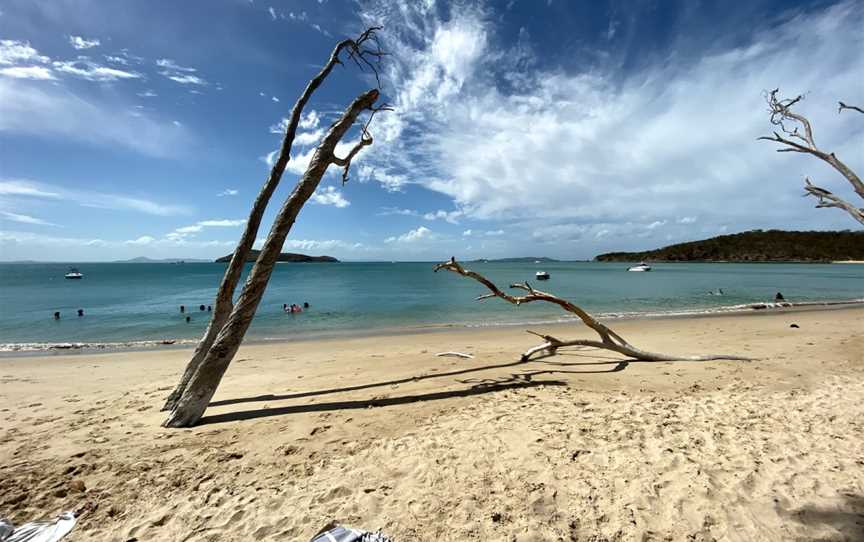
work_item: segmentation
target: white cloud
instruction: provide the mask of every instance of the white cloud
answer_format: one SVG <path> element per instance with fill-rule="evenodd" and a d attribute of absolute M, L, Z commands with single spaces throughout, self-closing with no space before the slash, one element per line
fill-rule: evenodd
<path fill-rule="evenodd" d="M 207 83 L 205 80 L 197 76 L 189 74 L 167 73 L 163 73 L 167 78 L 180 84 L 206 85 Z"/>
<path fill-rule="evenodd" d="M 459 210 L 454 211 L 450 211 L 438 210 L 439 211 L 425 213 L 422 217 L 426 220 L 436 220 L 440 219 L 453 224 L 459 224 L 458 219 L 463 216 L 463 212 Z"/>
<path fill-rule="evenodd" d="M 313 109 L 302 115 L 298 124 L 299 128 L 307 130 L 317 128 L 320 122 L 320 117 L 317 111 Z M 286 131 L 283 128 L 282 132 Z"/>
<path fill-rule="evenodd" d="M 239 191 L 235 189 L 229 189 L 231 188 L 227 189 L 226 189 L 221 192 L 217 194 L 217 197 L 230 196 L 234 196 L 238 195 Z"/>
<path fill-rule="evenodd" d="M 462 237 L 470 237 L 473 233 L 474 232 L 470 229 L 463 231 L 462 235 L 464 236 Z"/>
<path fill-rule="evenodd" d="M 80 36 L 69 36 L 69 42 L 75 50 L 80 50 L 89 49 L 100 45 L 100 39 L 92 39 L 88 40 Z"/>
<path fill-rule="evenodd" d="M 19 64 L 23 62 L 30 63 L 47 63 L 51 59 L 37 53 L 39 52 L 28 43 L 16 40 L 0 40 L 0 64 L 5 65 Z"/>
<path fill-rule="evenodd" d="M 337 249 L 352 251 L 367 248 L 362 243 L 339 240 L 298 240 L 288 239 L 283 245 L 283 249 L 288 249 L 308 251 L 327 251 Z"/>
<path fill-rule="evenodd" d="M 127 65 L 129 64 L 128 60 L 124 57 L 122 56 L 106 55 L 103 57 L 108 61 L 114 63 L 123 65 Z"/>
<path fill-rule="evenodd" d="M 434 235 L 431 229 L 421 226 L 417 228 L 409 231 L 402 235 L 390 237 L 385 239 L 385 243 L 392 243 L 396 242 L 403 243 L 411 243 L 426 239 L 431 239 Z"/>
<path fill-rule="evenodd" d="M 153 236 L 145 235 L 132 240 L 124 241 L 124 244 L 131 245 L 148 245 L 157 240 Z"/>
<path fill-rule="evenodd" d="M 591 66 L 581 71 L 556 67 L 523 69 L 504 62 L 511 53 L 491 42 L 495 21 L 476 9 L 457 6 L 443 19 L 436 19 L 437 10 L 422 5 L 401 3 L 392 10 L 374 13 L 374 19 L 399 30 L 382 34 L 386 49 L 393 52 L 386 72 L 396 111 L 375 118 L 375 140 L 363 167 L 357 168 L 362 180 L 375 180 L 391 190 L 410 180 L 387 181 L 387 175 L 411 171 L 411 181 L 451 198 L 467 219 L 518 221 L 526 231 L 587 220 L 602 227 L 584 234 L 593 237 L 605 229 L 610 238 L 633 226 L 664 236 L 684 212 L 713 227 L 731 220 L 745 228 L 768 224 L 789 226 L 793 216 L 798 228 L 835 226 L 843 217 L 812 209 L 812 202 L 799 197 L 803 174 L 815 175 L 842 193 L 850 191 L 837 174 L 813 158 L 774 153 L 774 148 L 754 138 L 770 131 L 760 91 L 786 84 L 788 94 L 811 91 L 799 109 L 814 120 L 819 142 L 861 170 L 859 119 L 836 114 L 836 99 L 863 102 L 864 55 L 850 53 L 864 49 L 864 4 L 846 2 L 760 30 L 738 48 L 708 50 L 675 58 L 675 62 L 647 63 L 628 72 Z M 520 84 L 502 85 L 500 80 L 519 75 Z"/>
<path fill-rule="evenodd" d="M 56 79 L 49 68 L 41 66 L 11 66 L 13 67 L 0 68 L 0 75 L 21 79 L 44 80 L 52 80 Z"/>
<path fill-rule="evenodd" d="M 675 221 L 679 224 L 691 224 L 696 222 L 697 218 L 695 217 L 683 217 Z"/>
<path fill-rule="evenodd" d="M 32 216 L 15 213 L 12 212 L 0 211 L 0 214 L 7 220 L 20 223 L 36 225 L 56 226 L 58 225 Z"/>
<path fill-rule="evenodd" d="M 140 97 L 156 97 L 157 95 L 158 94 L 153 91 L 148 89 L 142 92 L 136 94 Z"/>
<path fill-rule="evenodd" d="M 101 65 L 87 59 L 80 59 L 69 61 L 57 61 L 53 62 L 53 66 L 56 71 L 69 74 L 78 77 L 91 81 L 103 82 L 124 79 L 138 79 L 144 77 L 139 73 L 122 70 Z"/>
<path fill-rule="evenodd" d="M 350 202 L 344 198 L 341 191 L 333 186 L 327 186 L 323 191 L 319 188 L 312 196 L 311 198 L 314 203 L 325 205 L 332 205 L 338 208 L 343 208 L 349 206 Z"/>
<path fill-rule="evenodd" d="M 234 227 L 244 225 L 247 221 L 244 219 L 223 219 L 221 220 L 206 220 L 198 222 L 199 225 L 206 227 Z"/>
<path fill-rule="evenodd" d="M 319 129 L 312 132 L 303 132 L 295 135 L 294 143 L 301 146 L 305 146 L 313 144 L 318 142 L 322 138 L 323 134 L 323 129 Z"/>
<path fill-rule="evenodd" d="M 491 237 L 500 236 L 504 235 L 505 234 L 504 230 L 499 229 L 497 230 L 490 230 L 485 232 L 484 235 Z"/>
<path fill-rule="evenodd" d="M 274 102 L 278 103 L 280 101 L 278 97 L 274 96 L 271 96 L 271 100 Z"/>
<path fill-rule="evenodd" d="M 396 207 L 383 207 L 377 216 L 385 216 L 396 215 L 418 217 L 421 215 L 418 211 L 410 209 L 404 209 Z"/>
<path fill-rule="evenodd" d="M 268 9 L 268 13 L 269 13 L 273 21 L 277 20 L 277 14 L 274 8 L 273 7 L 269 7 Z"/>

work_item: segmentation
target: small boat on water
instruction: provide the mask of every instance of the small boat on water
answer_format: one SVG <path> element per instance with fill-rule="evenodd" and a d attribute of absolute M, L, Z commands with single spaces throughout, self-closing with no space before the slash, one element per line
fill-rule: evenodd
<path fill-rule="evenodd" d="M 652 269 L 649 265 L 644 262 L 640 262 L 638 265 L 628 268 L 627 271 L 634 272 L 647 272 L 652 270 Z"/>
<path fill-rule="evenodd" d="M 535 278 L 538 280 L 549 280 L 551 275 L 547 272 L 543 271 L 539 271 L 535 273 Z"/>
<path fill-rule="evenodd" d="M 81 279 L 83 278 L 83 274 L 76 268 L 72 267 L 70 267 L 68 272 L 65 274 L 65 278 L 68 279 Z"/>

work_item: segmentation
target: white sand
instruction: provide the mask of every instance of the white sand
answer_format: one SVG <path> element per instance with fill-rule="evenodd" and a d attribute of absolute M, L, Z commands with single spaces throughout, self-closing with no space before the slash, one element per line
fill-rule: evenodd
<path fill-rule="evenodd" d="M 763 357 L 755 362 L 623 363 L 612 353 L 582 350 L 520 365 L 514 360 L 537 339 L 513 328 L 247 346 L 241 349 L 201 427 L 189 430 L 162 430 L 158 408 L 189 356 L 188 350 L 0 358 L 0 514 L 20 522 L 92 502 L 98 508 L 83 518 L 68 540 L 256 540 L 307 541 L 325 522 L 336 520 L 390 534 L 396 541 L 537 540 L 864 540 L 864 309 L 624 322 L 614 328 L 641 348 L 682 353 L 724 352 Z M 475 354 L 472 360 L 435 357 L 436 352 L 455 350 Z M 556 328 L 559 335 L 588 335 L 583 327 Z"/>

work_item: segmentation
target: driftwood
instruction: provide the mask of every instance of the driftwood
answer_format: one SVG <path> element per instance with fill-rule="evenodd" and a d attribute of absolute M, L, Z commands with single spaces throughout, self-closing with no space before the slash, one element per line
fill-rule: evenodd
<path fill-rule="evenodd" d="M 579 317 L 581 321 L 599 335 L 600 340 L 563 340 L 550 335 L 527 331 L 542 338 L 544 342 L 524 352 L 521 357 L 522 361 L 527 361 L 535 354 L 544 351 L 554 355 L 559 348 L 573 346 L 590 347 L 614 351 L 637 360 L 648 361 L 691 361 L 730 360 L 751 361 L 752 358 L 723 354 L 715 354 L 692 356 L 683 356 L 645 351 L 633 346 L 622 337 L 578 306 L 562 298 L 535 289 L 527 282 L 511 284 L 511 288 L 523 290 L 528 294 L 521 296 L 513 296 L 502 291 L 491 281 L 478 273 L 464 268 L 452 257 L 450 260 L 436 265 L 433 271 L 446 270 L 476 280 L 489 289 L 490 293 L 476 297 L 477 301 L 497 297 L 517 306 L 536 301 L 545 301 L 559 306 L 564 310 Z"/>
<path fill-rule="evenodd" d="M 757 139 L 770 141 L 784 145 L 776 152 L 795 152 L 809 154 L 826 162 L 847 179 L 858 196 L 864 200 L 864 183 L 847 165 L 837 158 L 833 152 L 826 152 L 818 148 L 815 142 L 811 123 L 806 117 L 793 111 L 792 107 L 804 99 L 803 94 L 789 100 L 778 97 L 779 88 L 765 94 L 766 101 L 769 107 L 770 122 L 780 130 L 774 131 L 772 136 L 764 136 Z M 864 224 L 864 209 L 857 207 L 826 189 L 813 185 L 809 178 L 805 178 L 805 195 L 817 198 L 817 208 L 838 208 L 844 210 L 859 223 Z M 864 113 L 860 107 L 845 104 L 841 101 L 838 108 L 838 113 L 848 110 Z"/>
<path fill-rule="evenodd" d="M 438 357 L 457 357 L 465 359 L 472 359 L 475 357 L 470 354 L 452 351 L 442 352 L 434 354 Z"/>

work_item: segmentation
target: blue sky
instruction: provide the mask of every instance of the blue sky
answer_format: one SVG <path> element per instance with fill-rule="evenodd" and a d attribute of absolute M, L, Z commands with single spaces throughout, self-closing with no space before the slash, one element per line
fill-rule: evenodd
<path fill-rule="evenodd" d="M 279 125 L 303 87 L 326 59 L 337 41 L 372 24 L 384 24 L 381 39 L 390 54 L 382 67 L 383 92 L 396 111 L 377 115 L 372 126 L 375 144 L 363 150 L 344 188 L 338 171 L 330 171 L 290 234 L 284 250 L 333 255 L 347 260 L 427 260 L 534 255 L 583 260 L 603 251 L 641 249 L 748 229 L 850 229 L 856 224 L 839 210 L 814 210 L 812 201 L 801 197 L 803 176 L 854 200 L 853 192 L 838 174 L 810 157 L 780 152 L 755 138 L 770 132 L 762 91 L 780 86 L 786 94 L 808 93 L 800 108 L 815 123 L 816 141 L 862 171 L 864 124 L 851 113 L 837 115 L 836 102 L 864 103 L 864 7 L 860 2 L 528 1 L 489 2 L 278 0 L 148 1 L 0 0 L 0 260 L 99 261 L 139 256 L 209 258 L 231 252 L 281 139 Z M 375 84 L 369 75 L 348 64 L 336 70 L 308 106 L 287 172 L 258 235 L 264 239 L 276 210 L 294 185 L 322 131 L 355 96 Z"/>

